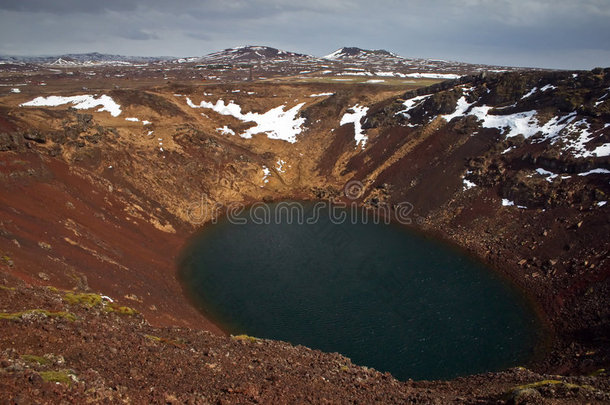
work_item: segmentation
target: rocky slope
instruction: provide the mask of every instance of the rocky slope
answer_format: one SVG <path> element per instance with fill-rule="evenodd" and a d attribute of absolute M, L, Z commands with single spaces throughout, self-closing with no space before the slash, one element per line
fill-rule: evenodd
<path fill-rule="evenodd" d="M 404 57 L 383 49 L 371 50 L 354 47 L 343 47 L 323 57 L 327 61 L 346 65 L 352 68 L 359 67 L 374 74 L 376 70 L 382 72 L 381 76 L 388 76 L 391 72 L 394 76 L 403 75 L 407 77 L 418 77 L 418 75 L 438 76 L 442 78 L 448 78 L 485 71 L 500 72 L 523 70 L 523 68 L 483 65 L 437 59 Z"/>
<path fill-rule="evenodd" d="M 0 399 L 4 403 L 187 403 L 198 404 L 267 403 L 282 404 L 305 403 L 412 403 L 416 404 L 485 403 L 509 400 L 518 403 L 530 403 L 548 398 L 555 403 L 585 402 L 600 403 L 610 400 L 610 381 L 603 376 L 563 377 L 540 375 L 518 367 L 501 373 L 473 376 L 446 383 L 398 382 L 390 375 L 352 364 L 350 360 L 337 354 L 328 354 L 281 342 L 262 340 L 247 336 L 223 337 L 206 332 L 175 328 L 154 328 L 130 308 L 116 305 L 109 296 L 61 291 L 51 288 L 32 288 L 4 276 L 0 281 L 1 326 L 0 345 Z"/>
<path fill-rule="evenodd" d="M 230 203 L 293 198 L 334 198 L 338 201 L 354 201 L 393 216 L 406 206 L 411 225 L 466 249 L 517 284 L 527 293 L 549 327 L 549 340 L 531 367 L 538 373 L 581 375 L 598 373 L 594 380 L 568 380 L 577 385 L 592 385 L 595 392 L 549 382 L 527 388 L 530 395 L 605 401 L 607 377 L 597 370 L 608 367 L 609 330 L 608 195 L 610 116 L 610 70 L 575 72 L 519 72 L 469 76 L 423 88 L 422 83 L 382 86 L 371 84 L 267 82 L 202 83 L 197 79 L 166 82 L 162 71 L 139 82 L 139 72 L 123 69 L 132 86 L 110 76 L 110 68 L 100 68 L 95 79 L 96 92 L 83 89 L 83 81 L 39 73 L 47 85 L 13 86 L 25 77 L 8 71 L 1 78 L 7 89 L 0 100 L 0 180 L 4 191 L 0 196 L 0 269 L 4 286 L 1 313 L 12 314 L 33 309 L 66 311 L 87 319 L 92 328 L 74 338 L 70 321 L 28 312 L 2 319 L 3 337 L 4 398 L 10 398 L 46 367 L 28 367 L 18 361 L 22 354 L 63 356 L 77 337 L 83 342 L 82 359 L 70 363 L 85 384 L 52 386 L 51 391 L 77 398 L 95 378 L 87 373 L 88 351 L 113 359 L 87 343 L 100 339 L 119 352 L 123 339 L 131 345 L 109 368 L 121 372 L 107 375 L 103 365 L 89 368 L 103 375 L 104 386 L 142 401 L 161 398 L 132 385 L 122 361 L 137 361 L 128 369 L 187 370 L 187 357 L 176 348 L 166 363 L 155 363 L 155 353 L 165 347 L 137 334 L 136 325 L 150 335 L 194 340 L 188 349 L 218 351 L 227 344 L 240 359 L 221 377 L 237 384 L 226 388 L 215 383 L 200 391 L 147 376 L 139 387 L 160 385 L 162 393 L 181 400 L 198 393 L 210 401 L 244 393 L 237 386 L 251 378 L 251 390 L 265 402 L 282 389 L 292 387 L 285 402 L 308 399 L 289 395 L 318 390 L 310 376 L 328 371 L 334 356 L 315 353 L 321 362 L 311 366 L 306 350 L 269 342 L 243 342 L 190 331 L 158 330 L 133 319 L 105 313 L 103 302 L 88 308 L 64 303 L 65 293 L 22 286 L 18 279 L 33 285 L 52 285 L 68 290 L 109 295 L 117 305 L 132 307 L 153 325 L 211 330 L 223 334 L 190 305 L 176 279 L 175 261 L 190 234 Z M 425 402 L 499 400 L 509 387 L 542 381 L 544 377 L 521 369 L 443 383 L 399 383 L 375 373 L 374 381 L 384 388 L 378 401 L 411 401 L 416 393 Z M 309 398 L 318 402 L 349 398 L 371 403 L 382 391 L 361 383 L 365 372 L 360 369 L 346 379 L 329 379 L 329 392 Z M 272 364 L 283 364 L 291 378 L 267 385 L 261 370 L 243 373 L 245 365 L 263 355 L 253 350 L 261 344 Z M 52 345 L 35 351 L 32 341 L 19 339 L 35 330 L 62 340 L 44 339 Z M 41 383 L 25 395 L 52 401 L 49 386 Z M 285 366 L 286 350 L 294 350 L 294 366 Z M 492 384 L 488 392 L 479 387 L 483 380 Z M 156 343 L 151 353 L 137 351 Z"/>

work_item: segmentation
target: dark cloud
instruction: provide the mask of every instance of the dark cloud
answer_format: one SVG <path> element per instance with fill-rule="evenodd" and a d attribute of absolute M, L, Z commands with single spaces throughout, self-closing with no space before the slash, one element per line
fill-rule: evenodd
<path fill-rule="evenodd" d="M 100 51 L 110 53 L 189 56 L 200 55 L 236 45 L 249 44 L 268 45 L 294 51 L 323 55 L 343 45 L 373 48 L 385 48 L 408 57 L 432 57 L 482 63 L 568 68 L 585 68 L 610 64 L 610 7 L 605 6 L 606 0 L 441 0 L 382 0 L 375 2 L 367 0 L 311 0 L 307 2 L 288 0 L 184 0 L 171 2 L 166 0 L 108 0 L 104 1 L 68 0 L 1 0 L 0 8 L 0 54 L 29 54 Z"/>
<path fill-rule="evenodd" d="M 187 32 L 186 35 L 187 36 L 194 39 L 199 40 L 206 40 L 206 41 L 211 39 L 211 36 L 203 32 Z"/>
<path fill-rule="evenodd" d="M 126 31 L 119 34 L 122 37 L 126 39 L 142 41 L 147 40 L 159 39 L 159 36 L 154 33 L 149 32 L 139 29 L 130 29 Z"/>
<path fill-rule="evenodd" d="M 6 10 L 23 12 L 42 13 L 40 12 L 61 14 L 80 13 L 97 13 L 109 10 L 118 11 L 133 11 L 141 1 L 119 0 L 89 1 L 75 0 L 3 0 L 0 4 L 0 10 Z"/>

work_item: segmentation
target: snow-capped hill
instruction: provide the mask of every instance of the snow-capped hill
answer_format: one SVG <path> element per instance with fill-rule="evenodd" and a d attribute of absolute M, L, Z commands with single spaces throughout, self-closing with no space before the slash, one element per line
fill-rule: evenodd
<path fill-rule="evenodd" d="M 356 47 L 343 47 L 330 54 L 323 57 L 325 59 L 337 60 L 339 59 L 354 58 L 358 59 L 367 58 L 372 56 L 379 57 L 396 57 L 398 56 L 388 51 L 382 49 L 378 50 L 369 50 L 363 49 Z"/>
<path fill-rule="evenodd" d="M 72 60 L 67 60 L 60 57 L 60 58 L 49 64 L 51 66 L 74 66 L 78 65 L 78 63 Z"/>
<path fill-rule="evenodd" d="M 453 128 L 462 125 L 474 134 L 480 131 L 494 130 L 514 144 L 505 153 L 521 148 L 525 150 L 545 144 L 549 153 L 547 158 L 556 160 L 593 159 L 600 158 L 601 166 L 582 165 L 588 169 L 603 168 L 608 173 L 608 158 L 610 154 L 610 125 L 607 118 L 610 107 L 610 69 L 604 70 L 600 68 L 589 72 L 522 72 L 465 76 L 458 80 L 407 93 L 395 107 L 395 115 L 402 125 L 413 128 L 426 125 L 440 117 Z M 369 126 L 379 121 L 379 117 L 369 117 Z"/>
<path fill-rule="evenodd" d="M 242 47 L 229 48 L 218 52 L 212 53 L 200 58 L 200 61 L 213 62 L 247 62 L 267 60 L 303 59 L 305 58 L 309 58 L 309 56 L 303 54 L 287 51 L 265 46 L 240 46 Z"/>

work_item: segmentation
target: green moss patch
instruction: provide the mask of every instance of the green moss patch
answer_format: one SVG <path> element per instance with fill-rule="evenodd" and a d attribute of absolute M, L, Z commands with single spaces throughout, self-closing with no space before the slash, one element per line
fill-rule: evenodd
<path fill-rule="evenodd" d="M 102 304 L 102 299 L 101 295 L 97 294 L 85 293 L 66 293 L 63 298 L 64 302 L 73 305 L 81 305 L 90 308 Z"/>
<path fill-rule="evenodd" d="M 66 384 L 70 385 L 73 381 L 70 373 L 66 371 L 44 371 L 39 373 L 44 382 L 52 382 Z"/>
<path fill-rule="evenodd" d="M 138 314 L 138 311 L 132 308 L 125 306 L 120 306 L 116 304 L 112 303 L 104 307 L 104 309 L 107 312 L 118 313 L 116 314 L 132 316 Z"/>
<path fill-rule="evenodd" d="M 234 339 L 243 341 L 256 342 L 260 340 L 258 338 L 243 334 L 241 335 L 236 335 L 231 337 Z"/>
<path fill-rule="evenodd" d="M 595 377 L 601 376 L 605 376 L 607 375 L 606 370 L 602 368 L 603 369 L 599 369 L 590 374 L 590 376 Z"/>
<path fill-rule="evenodd" d="M 52 318 L 59 318 L 68 320 L 73 322 L 77 320 L 77 317 L 73 314 L 68 312 L 62 311 L 51 311 L 40 309 L 33 309 L 29 310 L 21 311 L 13 313 L 0 312 L 0 319 L 11 320 L 17 320 L 31 314 L 40 314 Z"/>
<path fill-rule="evenodd" d="M 48 365 L 52 362 L 50 360 L 46 358 L 41 356 L 24 354 L 20 356 L 22 360 L 23 360 L 28 363 L 35 363 L 39 365 Z"/>
<path fill-rule="evenodd" d="M 12 267 L 14 266 L 14 262 L 11 257 L 6 254 L 1 254 L 0 257 L 0 263 L 6 265 L 10 267 Z"/>
<path fill-rule="evenodd" d="M 588 385 L 581 385 L 564 382 L 559 380 L 555 380 L 549 379 L 523 385 L 517 386 L 511 389 L 511 392 L 520 390 L 531 389 L 535 389 L 540 387 L 553 385 L 560 386 L 564 387 L 568 389 L 585 389 L 590 390 L 595 389 Z"/>
<path fill-rule="evenodd" d="M 170 345 L 179 348 L 183 349 L 187 347 L 185 344 L 179 341 L 171 339 L 156 336 L 152 335 L 144 335 L 146 338 L 151 340 L 157 342 Z"/>

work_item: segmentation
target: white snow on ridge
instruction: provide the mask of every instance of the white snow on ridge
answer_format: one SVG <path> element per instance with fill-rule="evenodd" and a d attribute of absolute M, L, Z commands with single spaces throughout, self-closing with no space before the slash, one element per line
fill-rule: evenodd
<path fill-rule="evenodd" d="M 352 72 L 344 72 L 338 73 L 335 75 L 340 76 L 371 76 L 373 75 L 369 72 L 354 71 Z"/>
<path fill-rule="evenodd" d="M 465 191 L 472 188 L 477 186 L 475 183 L 470 181 L 465 178 L 463 180 L 463 190 Z"/>
<path fill-rule="evenodd" d="M 374 73 L 376 76 L 385 77 L 394 77 L 395 75 L 399 75 L 402 77 L 404 77 L 405 76 L 401 74 L 397 74 L 393 72 L 387 71 L 378 71 Z"/>
<path fill-rule="evenodd" d="M 548 84 L 544 86 L 540 89 L 540 91 L 545 92 L 547 90 L 553 90 L 557 88 L 556 86 L 549 84 Z"/>
<path fill-rule="evenodd" d="M 509 132 L 505 135 L 508 137 L 512 137 L 522 133 L 527 138 L 532 136 L 538 132 L 537 121 L 534 116 L 537 111 L 530 111 L 512 114 L 510 115 L 491 115 L 487 113 L 493 108 L 486 106 L 479 107 L 473 107 L 469 115 L 473 115 L 483 121 L 482 126 L 485 128 L 495 128 L 502 131 L 508 128 Z"/>
<path fill-rule="evenodd" d="M 529 97 L 538 91 L 538 88 L 536 87 L 534 87 L 527 93 L 523 96 L 522 95 L 521 100 L 525 99 Z"/>
<path fill-rule="evenodd" d="M 417 107 L 423 103 L 427 98 L 431 97 L 431 95 L 424 95 L 422 96 L 417 96 L 410 99 L 404 100 L 403 104 L 405 107 L 405 109 L 400 111 L 396 113 L 396 115 L 401 114 L 405 115 L 408 118 L 410 118 L 408 112 Z"/>
<path fill-rule="evenodd" d="M 318 97 L 331 96 L 335 94 L 336 93 L 330 92 L 326 93 L 322 93 L 312 94 L 308 96 L 310 97 Z"/>
<path fill-rule="evenodd" d="M 515 206 L 515 204 L 513 201 L 506 199 L 502 199 L 502 206 Z M 522 209 L 527 209 L 527 207 L 525 206 L 517 205 L 517 208 Z"/>
<path fill-rule="evenodd" d="M 528 93 L 521 97 L 521 100 L 525 99 L 529 97 L 538 91 L 544 92 L 548 90 L 553 90 L 557 88 L 556 86 L 549 84 L 546 85 L 539 89 L 537 88 L 539 87 L 533 87 Z"/>
<path fill-rule="evenodd" d="M 606 143 L 604 144 L 599 146 L 594 149 L 591 153 L 596 156 L 601 157 L 609 156 L 610 154 L 610 143 Z"/>
<path fill-rule="evenodd" d="M 350 123 L 354 124 L 355 131 L 354 138 L 356 142 L 356 149 L 361 142 L 361 148 L 365 149 L 364 148 L 368 139 L 368 138 L 364 133 L 361 123 L 361 119 L 366 116 L 367 112 L 369 109 L 368 107 L 360 106 L 357 104 L 350 109 L 354 111 L 353 113 L 346 112 L 341 119 L 340 126 Z"/>
<path fill-rule="evenodd" d="M 452 114 L 442 115 L 441 117 L 445 119 L 449 123 L 453 118 L 461 116 L 463 116 L 473 103 L 468 103 L 465 96 L 462 96 L 457 102 L 456 110 Z"/>
<path fill-rule="evenodd" d="M 537 168 L 536 171 L 539 175 L 544 176 L 548 182 L 552 183 L 552 180 L 558 176 L 559 175 L 541 168 Z"/>
<path fill-rule="evenodd" d="M 21 93 L 21 90 L 18 88 L 12 88 L 11 91 L 13 93 Z"/>
<path fill-rule="evenodd" d="M 557 116 L 550 119 L 545 124 L 541 125 L 538 119 L 536 110 L 515 113 L 507 115 L 498 115 L 489 113 L 494 108 L 486 105 L 470 107 L 475 103 L 468 103 L 463 95 L 458 101 L 454 113 L 440 116 L 448 122 L 457 117 L 472 115 L 481 121 L 481 126 L 485 128 L 496 128 L 508 138 L 522 134 L 526 139 L 536 135 L 542 136 L 537 142 L 549 141 L 553 144 L 561 142 L 564 150 L 569 151 L 576 157 L 589 157 L 593 156 L 602 157 L 610 155 L 610 143 L 601 144 L 592 151 L 586 149 L 587 143 L 594 139 L 594 135 L 591 131 L 591 125 L 585 118 L 575 122 L 577 112 L 572 112 L 562 117 Z M 425 96 L 419 96 L 403 102 L 408 109 L 399 112 L 404 114 L 416 107 Z"/>
<path fill-rule="evenodd" d="M 221 128 L 217 128 L 216 131 L 217 131 L 224 135 L 235 135 L 235 133 L 232 129 L 225 125 L 225 126 Z"/>
<path fill-rule="evenodd" d="M 334 59 L 339 55 L 342 53 L 342 49 L 339 49 L 327 55 L 322 57 L 324 59 Z"/>
<path fill-rule="evenodd" d="M 140 119 L 135 117 L 128 117 L 124 119 L 127 121 L 134 122 L 140 122 Z M 143 120 L 141 121 L 142 125 L 149 125 L 153 123 L 151 121 Z"/>
<path fill-rule="evenodd" d="M 257 125 L 246 130 L 240 137 L 248 139 L 252 137 L 252 135 L 260 133 L 266 133 L 269 139 L 278 139 L 293 143 L 297 142 L 296 135 L 302 132 L 302 126 L 305 122 L 305 118 L 296 118 L 300 108 L 306 103 L 301 103 L 284 112 L 285 105 L 278 106 L 262 114 L 252 112 L 242 113 L 240 106 L 232 101 L 225 105 L 224 101 L 220 99 L 214 104 L 210 102 L 203 101 L 198 105 L 194 104 L 187 96 L 186 100 L 188 105 L 193 108 L 205 108 L 210 109 L 222 115 L 232 116 L 244 122 L 255 122 Z"/>
<path fill-rule="evenodd" d="M 79 109 L 88 109 L 100 106 L 102 107 L 97 110 L 98 112 L 107 111 L 114 117 L 121 115 L 121 107 L 110 97 L 106 95 L 102 95 L 96 99 L 95 96 L 89 95 L 79 95 L 66 97 L 58 96 L 38 97 L 28 102 L 20 104 L 20 106 L 51 107 L 72 103 L 72 108 Z"/>
<path fill-rule="evenodd" d="M 271 173 L 269 169 L 265 166 L 263 165 L 262 169 L 263 171 L 263 179 L 262 179 L 265 184 L 269 182 L 269 177 Z"/>
<path fill-rule="evenodd" d="M 453 79 L 457 79 L 461 77 L 461 75 L 454 74 L 432 73 L 410 73 L 405 75 L 404 76 L 404 77 L 415 78 L 438 79 L 446 79 L 448 80 Z"/>
<path fill-rule="evenodd" d="M 604 103 L 605 99 L 610 95 L 610 88 L 607 88 L 608 92 L 603 95 L 597 99 L 596 104 L 595 102 L 595 107 L 597 107 L 601 104 Z"/>
<path fill-rule="evenodd" d="M 579 172 L 578 176 L 587 176 L 593 174 L 610 174 L 610 170 L 605 169 L 601 168 L 597 168 L 586 172 L 580 173 Z"/>

